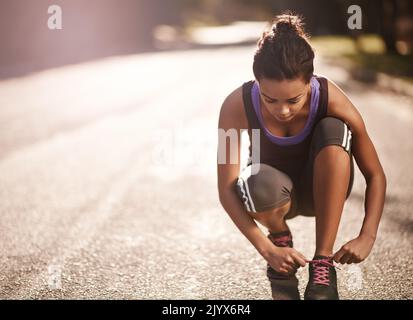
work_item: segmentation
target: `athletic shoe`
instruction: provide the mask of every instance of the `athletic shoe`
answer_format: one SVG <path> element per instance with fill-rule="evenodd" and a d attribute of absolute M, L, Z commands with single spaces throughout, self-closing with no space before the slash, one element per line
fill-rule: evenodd
<path fill-rule="evenodd" d="M 332 257 L 317 255 L 309 262 L 309 281 L 306 288 L 304 298 L 306 300 L 339 300 L 337 288 L 337 277 L 335 268 Z"/>
<path fill-rule="evenodd" d="M 298 289 L 298 280 L 295 273 L 286 275 L 285 273 L 281 273 L 276 271 L 267 263 L 267 276 L 270 282 L 272 291 L 272 296 L 274 300 L 300 300 L 300 295 Z M 269 232 L 268 238 L 278 247 L 293 247 L 293 244 L 291 232 L 288 230 L 283 232 L 275 233 Z"/>

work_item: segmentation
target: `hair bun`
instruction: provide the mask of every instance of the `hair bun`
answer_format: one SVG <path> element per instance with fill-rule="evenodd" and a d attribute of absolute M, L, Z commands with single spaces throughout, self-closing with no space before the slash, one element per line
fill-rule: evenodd
<path fill-rule="evenodd" d="M 284 34 L 288 33 L 289 34 L 293 33 L 302 36 L 304 35 L 303 24 L 301 19 L 299 16 L 288 14 L 284 14 L 276 17 L 276 18 L 273 22 L 272 29 L 273 33 L 277 35 Z"/>
<path fill-rule="evenodd" d="M 288 22 L 284 21 L 279 21 L 281 22 L 275 23 L 277 24 L 273 26 L 273 31 L 277 32 L 296 32 L 296 30 L 294 26 Z"/>

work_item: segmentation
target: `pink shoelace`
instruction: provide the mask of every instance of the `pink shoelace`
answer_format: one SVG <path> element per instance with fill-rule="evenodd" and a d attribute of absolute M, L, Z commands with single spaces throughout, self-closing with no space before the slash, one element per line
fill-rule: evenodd
<path fill-rule="evenodd" d="M 275 245 L 279 247 L 285 247 L 289 246 L 289 243 L 292 239 L 291 235 L 284 235 L 286 236 L 275 237 L 271 237 L 272 240 Z"/>
<path fill-rule="evenodd" d="M 333 263 L 329 261 L 332 259 L 330 258 L 325 258 L 327 259 L 308 260 L 307 263 L 312 263 L 313 265 L 313 283 L 316 284 L 324 285 L 328 286 L 329 284 L 329 268 L 330 266 L 335 267 Z"/>
<path fill-rule="evenodd" d="M 329 286 L 329 267 L 335 267 L 338 269 L 340 269 L 333 264 L 331 256 L 330 258 L 312 260 L 308 260 L 305 262 L 313 264 L 313 273 L 314 271 L 313 279 L 313 283 L 323 285 Z M 270 236 L 272 241 L 276 246 L 283 247 L 288 247 L 290 242 L 292 238 L 291 234 L 283 236 L 273 237 Z"/>

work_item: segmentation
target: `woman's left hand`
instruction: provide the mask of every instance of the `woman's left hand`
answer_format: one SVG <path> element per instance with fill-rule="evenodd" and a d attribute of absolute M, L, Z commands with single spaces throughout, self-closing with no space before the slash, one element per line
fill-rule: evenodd
<path fill-rule="evenodd" d="M 359 263 L 366 259 L 372 249 L 375 239 L 372 237 L 360 235 L 358 237 L 348 242 L 340 248 L 341 249 L 334 254 L 333 259 L 338 263 L 344 264 Z"/>

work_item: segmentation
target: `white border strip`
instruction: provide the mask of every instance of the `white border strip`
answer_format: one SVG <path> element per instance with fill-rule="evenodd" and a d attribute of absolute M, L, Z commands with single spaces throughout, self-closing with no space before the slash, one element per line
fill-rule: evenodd
<path fill-rule="evenodd" d="M 347 127 L 345 123 L 343 123 L 344 127 L 344 132 L 343 137 L 342 144 L 341 144 L 343 148 L 346 148 L 346 146 L 348 139 L 348 131 Z"/>
<path fill-rule="evenodd" d="M 248 178 L 246 182 L 245 180 L 244 183 L 247 193 L 247 195 L 249 199 L 253 212 L 256 212 L 255 206 L 252 200 L 249 190 L 248 183 L 247 184 Z"/>

